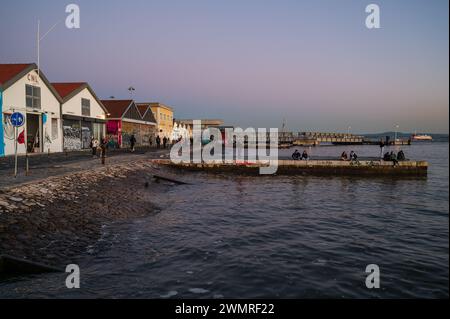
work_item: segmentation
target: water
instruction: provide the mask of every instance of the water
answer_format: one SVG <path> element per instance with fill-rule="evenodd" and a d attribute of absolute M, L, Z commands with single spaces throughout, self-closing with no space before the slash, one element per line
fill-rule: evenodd
<path fill-rule="evenodd" d="M 104 227 L 103 238 L 81 259 L 82 288 L 74 291 L 64 288 L 65 275 L 41 275 L 0 283 L 0 297 L 172 298 L 252 298 L 269 297 L 300 298 L 423 298 L 448 297 L 449 225 L 448 143 L 425 143 L 403 147 L 408 158 L 429 160 L 430 166 L 428 178 L 400 178 L 316 177 L 310 176 L 288 177 L 244 177 L 193 173 L 183 177 L 194 184 L 174 187 L 164 197 L 163 210 L 157 215 Z M 330 147 L 311 148 L 311 156 L 339 156 L 343 150 L 354 150 L 361 156 L 378 156 L 380 151 L 376 146 Z M 367 264 L 378 264 L 381 272 L 381 289 L 369 290 L 365 285 Z M 293 150 L 283 150 L 281 155 L 289 155 Z"/>

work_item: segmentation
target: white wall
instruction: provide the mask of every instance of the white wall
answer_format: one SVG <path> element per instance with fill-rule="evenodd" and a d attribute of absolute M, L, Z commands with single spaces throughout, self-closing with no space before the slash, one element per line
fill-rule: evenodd
<path fill-rule="evenodd" d="M 43 134 L 41 142 L 45 153 L 50 149 L 50 152 L 62 152 L 63 148 L 62 141 L 63 141 L 60 108 L 60 104 L 58 100 L 46 85 L 42 79 L 37 77 L 37 71 L 32 71 L 16 82 L 3 92 L 3 113 L 10 113 L 14 109 L 24 114 L 26 119 L 26 112 L 32 112 L 32 110 L 26 108 L 26 84 L 36 86 L 41 88 L 41 108 L 39 112 L 43 113 L 47 112 L 47 120 L 43 127 Z M 14 138 L 10 139 L 9 140 L 5 133 L 4 139 L 5 145 L 5 154 L 6 156 L 14 154 Z M 56 139 L 52 139 L 52 118 L 58 118 L 58 136 Z M 23 144 L 18 145 L 18 154 L 25 154 L 26 150 L 25 145 Z M 26 125 L 18 129 L 19 134 L 25 129 L 25 136 L 27 136 Z M 33 81 L 28 75 L 32 75 L 39 80 Z M 46 142 L 46 134 L 52 142 L 50 143 Z"/>
<path fill-rule="evenodd" d="M 106 117 L 105 112 L 87 88 L 85 88 L 73 97 L 70 100 L 63 104 L 62 111 L 63 114 L 87 117 L 82 115 L 81 102 L 83 98 L 90 100 L 90 118 L 105 119 Z"/>

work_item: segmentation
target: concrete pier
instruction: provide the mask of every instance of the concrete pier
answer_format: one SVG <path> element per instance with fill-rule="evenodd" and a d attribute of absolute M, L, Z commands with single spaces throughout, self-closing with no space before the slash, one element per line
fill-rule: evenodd
<path fill-rule="evenodd" d="M 278 160 L 278 170 L 276 174 L 283 175 L 301 175 L 305 174 L 330 175 L 356 175 L 361 176 L 365 175 L 372 176 L 397 176 L 401 175 L 408 176 L 426 176 L 428 167 L 427 161 L 402 161 L 395 165 L 389 161 L 363 161 L 365 160 L 355 162 L 335 160 L 311 160 L 305 161 L 283 160 Z M 268 161 L 244 162 L 225 162 L 219 161 L 212 163 L 197 163 L 185 162 L 176 164 L 167 159 L 158 159 L 151 162 L 158 164 L 186 170 L 213 172 L 225 172 L 243 174 L 259 174 L 259 168 L 263 166 L 268 166 Z"/>

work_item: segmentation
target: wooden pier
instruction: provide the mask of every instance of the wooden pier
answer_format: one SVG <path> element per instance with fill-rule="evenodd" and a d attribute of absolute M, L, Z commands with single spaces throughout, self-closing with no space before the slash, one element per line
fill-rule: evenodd
<path fill-rule="evenodd" d="M 359 145 L 363 144 L 363 137 L 352 134 L 338 133 L 312 132 L 279 132 L 278 135 L 279 145 L 302 146 L 317 146 L 323 143 L 330 143 L 338 145 L 340 144 L 345 145 Z"/>
<path fill-rule="evenodd" d="M 327 175 L 390 176 L 427 176 L 428 164 L 426 161 L 402 161 L 395 164 L 391 161 L 373 160 L 352 161 L 330 160 L 311 160 L 305 161 L 283 160 L 278 160 L 278 169 L 276 174 L 283 175 L 297 175 L 310 174 Z M 231 161 L 233 162 L 219 161 L 208 163 L 200 163 L 184 162 L 176 164 L 166 159 L 151 160 L 154 163 L 180 169 L 187 170 L 213 172 L 220 172 L 244 174 L 259 174 L 259 168 L 269 165 L 268 161 L 244 162 Z"/>

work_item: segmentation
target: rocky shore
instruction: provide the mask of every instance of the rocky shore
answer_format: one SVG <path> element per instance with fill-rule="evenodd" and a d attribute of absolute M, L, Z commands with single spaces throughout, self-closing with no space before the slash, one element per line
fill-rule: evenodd
<path fill-rule="evenodd" d="M 152 182 L 152 175 L 155 169 L 149 161 L 144 161 L 114 165 L 58 176 L 52 177 L 15 187 L 0 189 L 0 255 L 4 254 L 61 267 L 76 262 L 77 256 L 85 252 L 87 247 L 93 244 L 100 238 L 102 225 L 129 218 L 134 218 L 157 213 L 158 208 L 152 199 L 169 186 Z"/>

